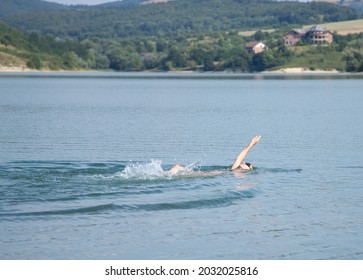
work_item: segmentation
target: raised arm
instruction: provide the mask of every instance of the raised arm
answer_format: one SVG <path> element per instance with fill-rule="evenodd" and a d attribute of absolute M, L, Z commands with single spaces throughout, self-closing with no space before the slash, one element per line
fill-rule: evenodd
<path fill-rule="evenodd" d="M 231 168 L 231 170 L 233 170 L 237 169 L 243 160 L 244 160 L 248 153 L 252 148 L 255 145 L 260 141 L 261 136 L 255 136 L 251 141 L 249 145 L 240 152 L 233 164 Z"/>

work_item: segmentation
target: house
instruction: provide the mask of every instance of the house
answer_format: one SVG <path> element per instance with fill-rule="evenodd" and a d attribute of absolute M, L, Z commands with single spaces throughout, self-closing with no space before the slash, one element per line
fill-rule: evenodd
<path fill-rule="evenodd" d="M 284 35 L 284 39 L 286 47 L 287 46 L 292 46 L 294 45 L 301 40 L 304 39 L 309 42 L 315 44 L 331 44 L 333 41 L 333 33 L 325 28 L 318 25 L 317 25 L 304 29 L 294 29 Z"/>
<path fill-rule="evenodd" d="M 333 36 L 332 32 L 323 27 L 321 27 L 317 25 L 311 27 L 307 33 L 308 40 L 313 43 L 316 44 L 326 43 L 331 44 L 333 41 Z"/>
<path fill-rule="evenodd" d="M 292 30 L 286 34 L 284 36 L 285 45 L 288 46 L 292 46 L 296 44 L 305 36 L 305 32 L 302 30 L 298 29 L 294 29 Z"/>
<path fill-rule="evenodd" d="M 261 42 L 257 42 L 253 41 L 246 44 L 246 47 L 247 51 L 252 53 L 257 54 L 264 52 L 266 50 L 266 46 L 265 44 Z"/>

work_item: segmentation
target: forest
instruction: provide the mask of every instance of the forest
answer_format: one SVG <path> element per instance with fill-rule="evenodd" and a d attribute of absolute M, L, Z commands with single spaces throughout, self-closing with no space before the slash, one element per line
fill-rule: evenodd
<path fill-rule="evenodd" d="M 300 27 L 304 24 L 310 24 L 359 18 L 359 14 L 351 9 L 324 3 L 308 3 L 247 0 L 181 0 L 160 4 L 138 6 L 139 0 L 128 0 L 121 6 L 119 2 L 91 7 L 58 5 L 36 0 L 17 0 L 17 3 L 27 3 L 20 12 L 16 12 L 13 0 L 0 0 L 2 5 L 8 3 L 7 10 L 9 15 L 0 17 L 18 28 L 9 27 L 9 23 L 0 25 L 0 58 L 16 58 L 24 62 L 28 68 L 48 70 L 102 70 L 125 71 L 216 71 L 257 72 L 288 67 L 296 67 L 357 72 L 363 71 L 363 33 L 344 36 L 334 34 L 334 43 L 326 46 L 318 46 L 303 42 L 295 47 L 284 47 L 283 35 L 292 28 Z M 266 52 L 259 54 L 253 54 L 247 51 L 246 44 L 251 41 L 261 41 L 269 47 Z M 251 36 L 243 36 L 241 31 L 248 29 L 258 30 Z M 265 32 L 260 29 L 273 27 L 275 31 Z M 36 6 L 41 2 L 46 6 Z"/>
<path fill-rule="evenodd" d="M 330 45 L 310 45 L 306 43 L 302 43 L 295 47 L 285 47 L 283 40 L 284 29 L 271 32 L 258 31 L 252 36 L 248 37 L 242 36 L 237 32 L 224 32 L 202 33 L 194 37 L 169 37 L 165 36 L 153 37 L 138 37 L 122 39 L 86 39 L 79 41 L 71 39 L 58 39 L 49 35 L 45 36 L 34 33 L 29 34 L 0 24 L 0 52 L 19 57 L 26 61 L 28 67 L 33 69 L 54 70 L 102 70 L 125 71 L 230 71 L 239 72 L 257 72 L 277 69 L 285 67 L 304 67 L 312 70 L 317 69 L 331 70 L 336 69 L 340 71 L 359 72 L 363 71 L 363 33 L 344 36 L 334 34 L 334 43 Z M 253 54 L 247 51 L 246 44 L 250 41 L 262 41 L 268 46 L 268 50 L 260 54 Z"/>
<path fill-rule="evenodd" d="M 47 6 L 36 9 L 29 4 L 41 2 L 36 0 L 17 0 L 25 2 L 21 6 L 24 11 L 27 6 L 27 12 L 14 13 L 14 6 L 5 6 L 0 10 L 9 11 L 0 16 L 0 21 L 10 26 L 29 32 L 35 32 L 46 35 L 52 35 L 56 37 L 81 40 L 93 38 L 121 38 L 153 36 L 191 36 L 196 34 L 210 32 L 275 28 L 280 28 L 293 25 L 314 24 L 357 19 L 360 15 L 355 10 L 337 5 L 320 2 L 313 2 L 303 3 L 292 1 L 251 0 L 178 0 L 161 4 L 143 5 L 137 5 L 138 1 L 134 2 L 124 2 L 124 5 L 114 3 L 97 6 L 70 6 L 56 5 L 51 7 Z M 5 2 L 10 0 L 0 0 Z"/>

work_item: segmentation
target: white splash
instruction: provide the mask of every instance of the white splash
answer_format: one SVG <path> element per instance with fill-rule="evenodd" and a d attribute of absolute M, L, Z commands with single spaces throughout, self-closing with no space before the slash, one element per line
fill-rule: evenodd
<path fill-rule="evenodd" d="M 177 177 L 181 177 L 187 175 L 194 174 L 196 169 L 200 168 L 200 162 L 195 162 L 186 166 L 183 170 L 180 171 L 175 174 L 172 174 L 166 171 L 162 167 L 162 161 L 153 159 L 148 163 L 142 163 L 144 164 L 130 162 L 122 171 L 118 172 L 113 176 L 126 179 L 148 180 L 153 179 L 164 178 L 169 179 Z"/>
<path fill-rule="evenodd" d="M 153 179 L 157 178 L 164 177 L 168 174 L 164 171 L 161 165 L 161 161 L 152 159 L 149 163 L 147 163 L 143 164 L 130 162 L 122 171 L 116 173 L 114 177 L 120 177 L 126 179 Z"/>

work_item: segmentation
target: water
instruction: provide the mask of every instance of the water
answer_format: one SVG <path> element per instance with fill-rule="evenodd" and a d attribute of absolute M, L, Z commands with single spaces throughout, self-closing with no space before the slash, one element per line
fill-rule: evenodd
<path fill-rule="evenodd" d="M 192 75 L 58 74 L 2 75 L 0 80 L 0 259 L 363 259 L 363 148 L 362 109 L 363 101 L 361 77 L 341 76 L 289 77 L 252 75 L 228 76 Z M 228 167 L 255 134 L 262 134 L 261 141 L 246 158 L 257 168 L 249 172 L 229 172 Z M 190 166 L 188 170 L 172 176 L 164 171 L 178 163 Z"/>

